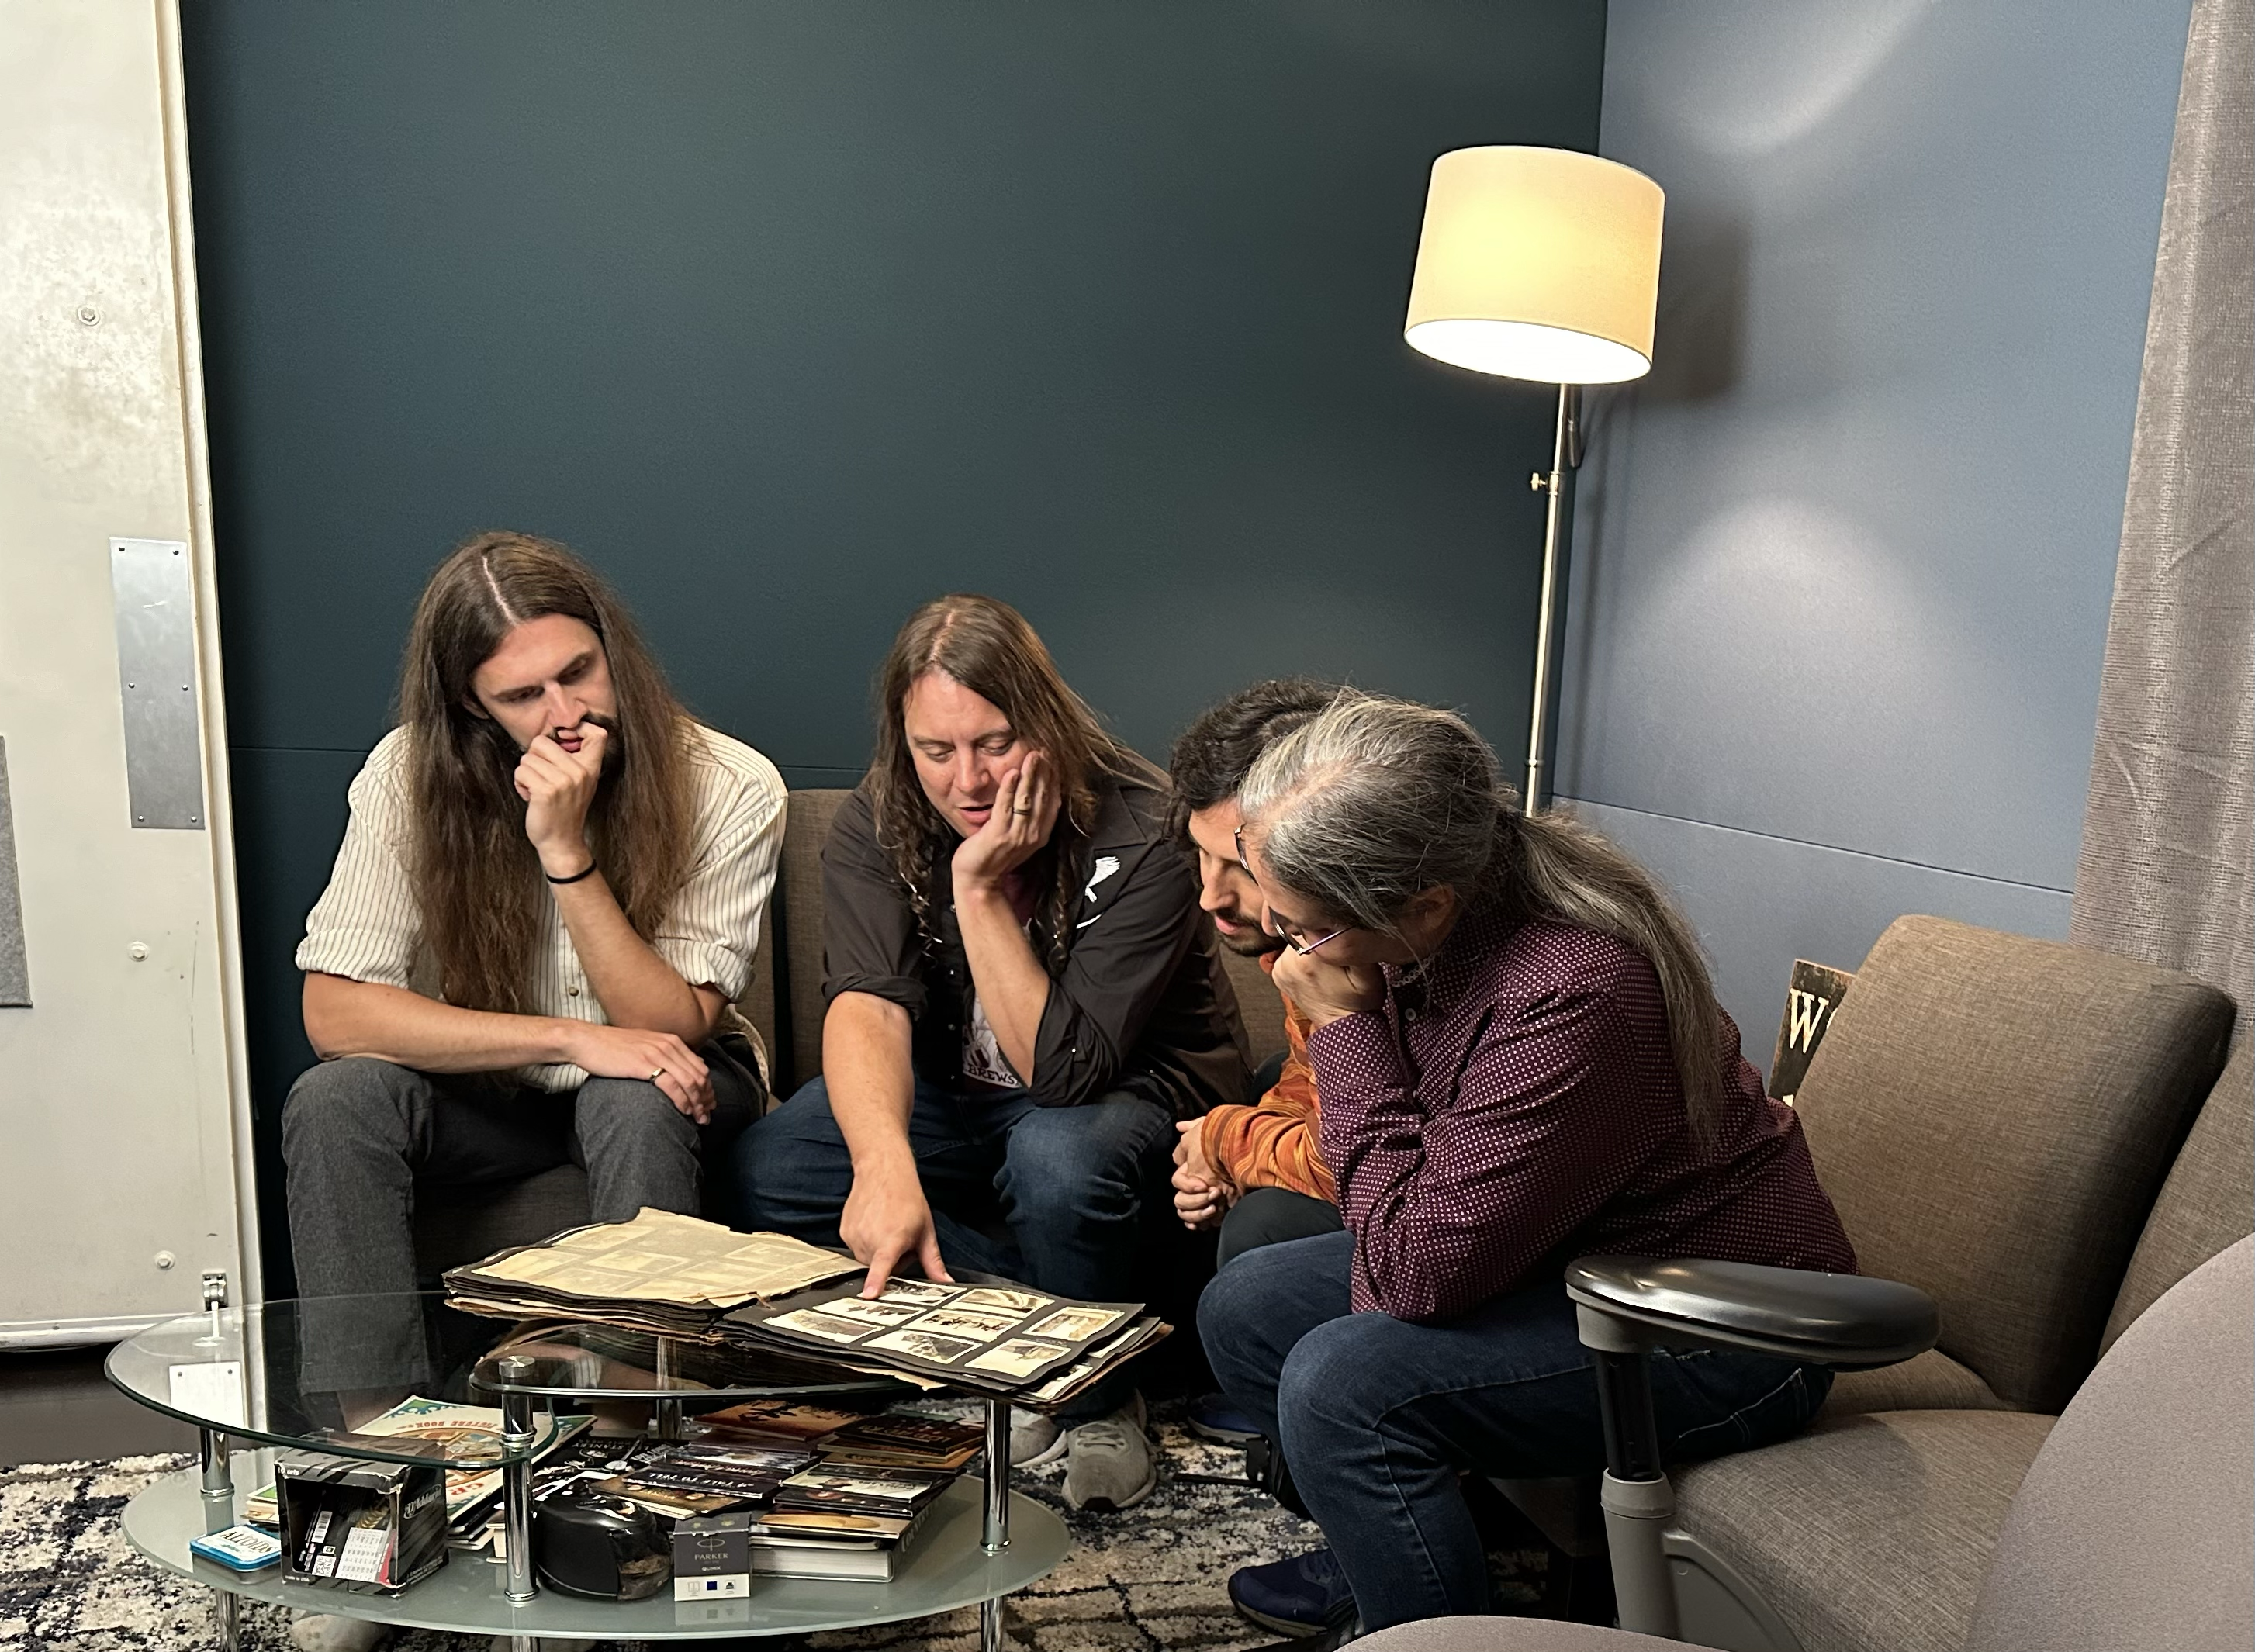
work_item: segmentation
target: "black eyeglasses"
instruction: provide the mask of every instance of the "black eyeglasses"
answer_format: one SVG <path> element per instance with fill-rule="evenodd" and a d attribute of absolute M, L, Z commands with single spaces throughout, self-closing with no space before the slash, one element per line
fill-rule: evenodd
<path fill-rule="evenodd" d="M 1263 904 L 1266 927 L 1296 953 L 1307 954 L 1346 932 L 1352 925 L 1344 925 L 1311 941 L 1302 939 L 1296 926 L 1289 924 Z M 1233 842 L 1240 868 L 1258 885 L 1258 880 L 1249 864 L 1242 838 L 1243 827 L 1242 823 L 1233 829 Z"/>

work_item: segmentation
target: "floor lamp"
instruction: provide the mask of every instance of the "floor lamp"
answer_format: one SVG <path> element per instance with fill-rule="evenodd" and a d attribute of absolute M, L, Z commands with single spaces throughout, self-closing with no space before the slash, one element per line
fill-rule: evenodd
<path fill-rule="evenodd" d="M 1651 179 L 1626 166 L 1577 151 L 1526 146 L 1481 146 L 1444 153 L 1434 164 L 1404 333 L 1408 344 L 1428 356 L 1474 371 L 1558 385 L 1558 405 L 1552 466 L 1531 477 L 1533 489 L 1549 494 L 1524 805 L 1530 813 L 1541 807 L 1565 473 L 1580 464 L 1580 387 L 1633 380 L 1650 370 L 1663 214 L 1663 193 Z"/>

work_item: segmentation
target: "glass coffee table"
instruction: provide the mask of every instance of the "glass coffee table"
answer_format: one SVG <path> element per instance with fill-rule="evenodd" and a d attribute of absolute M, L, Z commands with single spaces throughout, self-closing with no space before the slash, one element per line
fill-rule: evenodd
<path fill-rule="evenodd" d="M 986 1399 L 986 1478 L 957 1480 L 936 1501 L 889 1582 L 860 1583 L 756 1575 L 748 1599 L 678 1602 L 664 1597 L 629 1603 L 580 1598 L 538 1586 L 530 1543 L 532 1467 L 555 1403 L 647 1402 L 659 1438 L 681 1438 L 690 1409 L 766 1396 L 881 1403 L 917 1390 L 818 1361 L 760 1355 L 597 1325 L 548 1326 L 528 1346 L 509 1322 L 473 1318 L 446 1308 L 439 1292 L 277 1301 L 172 1319 L 115 1346 L 105 1374 L 124 1394 L 200 1431 L 200 1466 L 161 1478 L 130 1501 L 123 1517 L 128 1541 L 158 1566 L 213 1590 L 223 1652 L 236 1652 L 240 1602 L 249 1599 L 415 1627 L 512 1637 L 518 1652 L 530 1652 L 540 1636 L 624 1641 L 811 1633 L 887 1622 L 980 1605 L 982 1648 L 1002 1647 L 1002 1598 L 1041 1578 L 1065 1557 L 1071 1538 L 1055 1514 L 1008 1489 L 1008 1402 Z M 371 1460 L 499 1468 L 503 1477 L 503 1560 L 457 1550 L 437 1572 L 397 1595 L 364 1594 L 285 1579 L 278 1566 L 244 1575 L 190 1552 L 190 1539 L 241 1522 L 247 1494 L 271 1482 L 270 1452 L 256 1447 L 299 1448 Z M 403 1442 L 396 1451 L 374 1436 L 332 1434 L 411 1394 L 498 1406 L 504 1419 L 502 1442 Z M 253 1473 L 238 1484 L 236 1442 L 250 1442 Z"/>

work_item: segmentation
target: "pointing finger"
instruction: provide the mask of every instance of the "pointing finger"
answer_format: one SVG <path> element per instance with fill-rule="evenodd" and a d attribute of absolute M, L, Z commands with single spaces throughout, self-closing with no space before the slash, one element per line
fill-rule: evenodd
<path fill-rule="evenodd" d="M 874 1248 L 868 1259 L 869 1264 L 861 1295 L 864 1299 L 873 1299 L 880 1296 L 887 1285 L 903 1252 L 903 1247 L 896 1241 L 888 1241 Z"/>

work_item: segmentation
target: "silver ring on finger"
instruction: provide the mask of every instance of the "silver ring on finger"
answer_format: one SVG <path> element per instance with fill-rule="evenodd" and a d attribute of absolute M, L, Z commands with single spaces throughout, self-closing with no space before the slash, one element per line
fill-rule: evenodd
<path fill-rule="evenodd" d="M 661 1068 L 651 1070 L 646 1081 L 655 1082 L 663 1075 L 664 1069 Z"/>

